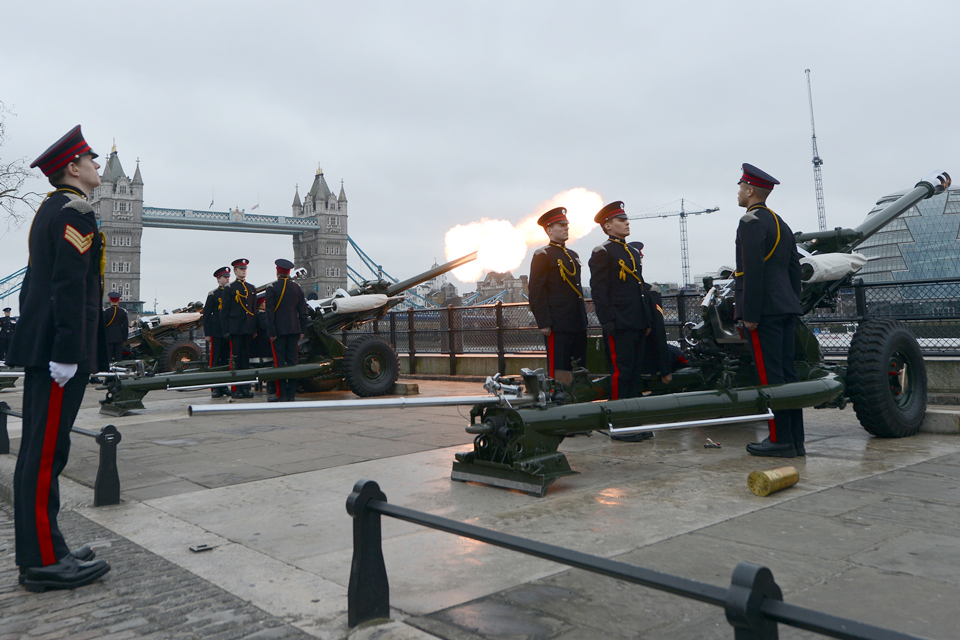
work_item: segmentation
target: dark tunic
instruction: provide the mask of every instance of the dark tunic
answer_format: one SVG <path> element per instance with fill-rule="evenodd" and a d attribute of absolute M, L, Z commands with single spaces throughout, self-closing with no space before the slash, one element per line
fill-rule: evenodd
<path fill-rule="evenodd" d="M 126 311 L 118 306 L 109 308 L 104 311 L 106 343 L 110 344 L 121 343 L 128 339 L 129 333 L 128 315 Z"/>
<path fill-rule="evenodd" d="M 611 237 L 607 241 L 594 249 L 589 262 L 591 273 L 591 291 L 599 322 L 607 332 L 614 335 L 621 331 L 644 331 L 650 326 L 649 309 L 643 294 L 641 257 L 636 248 L 628 246 L 624 241 Z"/>
<path fill-rule="evenodd" d="M 223 326 L 221 321 L 223 306 L 223 295 L 225 291 L 225 287 L 218 287 L 208 293 L 203 309 L 203 327 L 205 336 L 222 339 L 224 336 Z"/>
<path fill-rule="evenodd" d="M 536 319 L 539 328 L 551 328 L 555 331 L 566 332 L 587 331 L 587 316 L 582 292 L 581 277 L 582 270 L 578 254 L 562 245 L 551 243 L 536 250 L 531 261 L 529 284 L 529 293 L 530 307 Z"/>
<path fill-rule="evenodd" d="M 761 203 L 750 207 L 741 219 L 737 232 L 736 249 L 735 297 L 736 318 L 758 323 L 762 315 L 790 314 L 802 315 L 799 299 L 801 288 L 801 269 L 793 233 L 785 221 Z"/>
<path fill-rule="evenodd" d="M 253 335 L 256 331 L 256 326 L 257 299 L 256 286 L 240 280 L 235 280 L 226 287 L 223 294 L 223 308 L 221 314 L 221 325 L 228 336 L 247 335 Z"/>
<path fill-rule="evenodd" d="M 298 336 L 304 333 L 309 320 L 309 315 L 304 293 L 299 284 L 288 278 L 281 278 L 268 285 L 265 291 L 265 306 L 269 335 L 272 339 L 278 336 L 293 335 Z"/>

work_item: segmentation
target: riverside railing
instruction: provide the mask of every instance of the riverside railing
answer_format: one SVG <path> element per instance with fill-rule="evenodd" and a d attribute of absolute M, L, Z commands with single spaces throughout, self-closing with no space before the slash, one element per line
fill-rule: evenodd
<path fill-rule="evenodd" d="M 77 427 L 72 427 L 72 432 L 93 438 L 99 446 L 99 462 L 97 474 L 94 486 L 94 506 L 102 506 L 120 504 L 120 483 L 117 462 L 117 445 L 121 440 L 121 435 L 114 425 L 106 425 L 98 432 Z M 0 402 L 0 454 L 10 454 L 10 442 L 7 427 L 8 416 L 22 419 L 22 413 L 12 410 L 6 402 Z"/>
<path fill-rule="evenodd" d="M 348 624 L 350 628 L 371 620 L 389 618 L 389 587 L 382 549 L 381 516 L 386 516 L 621 580 L 723 608 L 736 640 L 777 640 L 779 623 L 836 638 L 851 640 L 923 640 L 918 637 L 785 603 L 770 569 L 743 561 L 734 569 L 730 587 L 721 587 L 475 526 L 390 504 L 377 483 L 369 480 L 359 480 L 346 501 L 347 512 L 353 519 L 354 550 L 348 589 Z"/>
<path fill-rule="evenodd" d="M 410 360 L 410 372 L 415 374 L 418 355 L 448 355 L 450 374 L 456 375 L 457 355 L 496 354 L 501 372 L 507 354 L 544 354 L 545 346 L 528 303 L 498 303 L 490 305 L 395 311 L 352 332 L 344 332 L 342 337 L 348 342 L 355 336 L 371 333 L 381 335 Z M 852 286 L 839 291 L 835 309 L 818 309 L 803 319 L 818 337 L 824 355 L 846 355 L 857 322 L 874 318 L 891 318 L 903 321 L 916 336 L 924 354 L 930 356 L 960 356 L 960 278 L 933 281 L 925 280 L 888 283 L 864 283 L 859 280 Z M 663 295 L 663 307 L 668 340 L 678 342 L 683 324 L 700 322 L 702 293 L 681 291 Z M 601 331 L 592 302 L 587 300 L 588 335 L 599 336 Z"/>

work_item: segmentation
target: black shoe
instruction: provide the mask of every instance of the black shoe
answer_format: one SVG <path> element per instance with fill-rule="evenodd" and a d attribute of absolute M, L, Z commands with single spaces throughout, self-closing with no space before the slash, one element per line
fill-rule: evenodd
<path fill-rule="evenodd" d="M 624 442 L 639 442 L 654 438 L 652 432 L 640 432 L 640 433 L 620 435 L 610 435 L 611 439 L 614 440 Z"/>
<path fill-rule="evenodd" d="M 795 446 L 796 451 L 796 455 L 799 457 L 805 457 L 805 449 L 804 445 L 800 444 Z"/>
<path fill-rule="evenodd" d="M 72 589 L 89 584 L 109 572 L 111 566 L 104 560 L 96 560 L 88 562 L 80 562 L 71 554 L 69 554 L 54 564 L 42 567 L 32 567 L 27 569 L 23 586 L 30 592 L 42 592 L 48 589 Z"/>
<path fill-rule="evenodd" d="M 70 555 L 80 562 L 88 562 L 94 560 L 96 556 L 96 554 L 94 550 L 88 546 L 84 546 L 70 551 Z M 22 587 L 24 585 L 27 568 L 25 567 L 19 567 L 19 583 Z"/>
<path fill-rule="evenodd" d="M 216 388 L 218 389 L 212 389 L 211 392 L 211 397 L 214 398 L 219 398 L 224 396 L 224 390 L 220 388 Z"/>
<path fill-rule="evenodd" d="M 275 395 L 272 395 L 267 398 L 267 401 L 271 403 L 284 401 L 285 399 L 279 397 Z"/>
<path fill-rule="evenodd" d="M 797 452 L 793 443 L 788 443 L 780 444 L 771 442 L 769 439 L 766 439 L 759 443 L 751 443 L 747 445 L 746 449 L 751 455 L 767 457 L 772 457 L 793 458 L 797 456 Z"/>

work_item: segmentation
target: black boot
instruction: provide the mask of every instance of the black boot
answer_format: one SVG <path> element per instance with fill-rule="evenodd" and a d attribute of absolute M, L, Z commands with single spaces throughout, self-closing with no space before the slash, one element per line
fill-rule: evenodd
<path fill-rule="evenodd" d="M 49 589 L 72 589 L 89 584 L 106 574 L 110 570 L 110 566 L 105 560 L 95 560 L 87 562 L 80 562 L 72 554 L 68 554 L 54 564 L 41 567 L 31 567 L 26 570 L 24 586 L 28 591 L 39 592 Z"/>

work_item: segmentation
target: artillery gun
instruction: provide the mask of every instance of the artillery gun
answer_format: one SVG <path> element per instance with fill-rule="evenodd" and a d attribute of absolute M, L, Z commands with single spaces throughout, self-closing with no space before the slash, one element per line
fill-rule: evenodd
<path fill-rule="evenodd" d="M 862 321 L 852 340 L 849 356 L 844 363 L 827 363 L 814 333 L 801 321 L 796 328 L 798 382 L 761 386 L 751 352 L 734 318 L 734 287 L 732 279 L 705 282 L 708 290 L 701 304 L 702 320 L 684 326 L 680 342 L 689 366 L 677 370 L 666 385 L 656 376 L 644 379 L 640 397 L 610 401 L 610 376 L 597 376 L 583 369 L 574 372 L 574 382 L 566 387 L 539 371 L 523 370 L 520 381 L 493 376 L 484 386 L 493 395 L 479 398 L 387 399 L 377 401 L 377 406 L 442 405 L 473 405 L 467 432 L 475 435 L 473 451 L 457 453 L 450 478 L 519 490 L 541 497 L 556 479 L 575 473 L 558 447 L 566 436 L 593 430 L 607 430 L 615 436 L 682 428 L 772 420 L 774 410 L 817 408 L 844 408 L 850 401 L 863 428 L 877 437 L 907 437 L 918 432 L 926 409 L 926 372 L 919 346 L 913 335 L 899 321 L 884 319 Z M 795 239 L 803 258 L 802 306 L 805 314 L 821 306 L 832 306 L 841 287 L 848 286 L 865 259 L 854 252 L 856 247 L 919 201 L 943 192 L 950 184 L 949 174 L 926 175 L 915 188 L 853 229 L 797 233 Z M 371 408 L 370 401 L 340 401 L 331 403 L 305 402 L 278 408 L 264 403 L 238 406 L 192 406 L 190 412 Z"/>
<path fill-rule="evenodd" d="M 101 401 L 101 413 L 119 416 L 143 407 L 142 399 L 151 389 L 187 390 L 271 381 L 280 379 L 301 378 L 308 390 L 316 391 L 333 388 L 343 382 L 358 396 L 375 396 L 390 393 L 399 375 L 398 357 L 392 346 L 377 335 L 365 335 L 346 345 L 335 336 L 337 332 L 356 328 L 381 317 L 391 308 L 402 302 L 405 291 L 476 259 L 474 252 L 398 283 L 380 279 L 366 281 L 348 291 L 340 290 L 335 297 L 310 303 L 310 321 L 300 342 L 300 364 L 290 367 L 265 367 L 243 370 L 227 370 L 223 367 L 210 369 L 197 362 L 197 369 L 186 372 L 150 373 L 133 379 L 120 373 L 96 375 L 105 380 L 106 398 Z"/>

